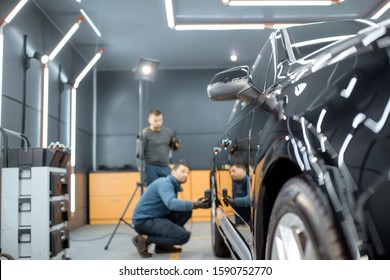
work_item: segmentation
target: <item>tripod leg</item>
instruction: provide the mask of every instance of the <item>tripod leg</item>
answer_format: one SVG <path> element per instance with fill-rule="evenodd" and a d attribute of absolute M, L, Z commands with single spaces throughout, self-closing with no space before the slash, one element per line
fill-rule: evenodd
<path fill-rule="evenodd" d="M 109 245 L 115 234 L 121 222 L 122 221 L 131 227 L 133 226 L 131 225 L 124 220 L 123 218 L 126 213 L 128 208 L 134 197 L 136 193 L 138 188 L 138 183 L 137 186 L 134 191 L 132 195 L 128 201 L 126 206 L 123 211 L 121 216 L 120 217 L 116 226 L 107 244 L 104 249 L 107 250 Z"/>

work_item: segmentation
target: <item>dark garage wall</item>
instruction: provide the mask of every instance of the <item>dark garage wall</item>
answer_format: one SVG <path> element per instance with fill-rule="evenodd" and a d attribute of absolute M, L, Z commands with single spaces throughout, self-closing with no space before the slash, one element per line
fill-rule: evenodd
<path fill-rule="evenodd" d="M 159 70 L 155 81 L 147 83 L 147 88 L 144 95 L 144 106 L 143 127 L 147 126 L 147 113 L 154 108 L 161 110 L 164 116 L 164 125 L 174 130 L 181 141 L 181 147 L 178 152 L 174 152 L 173 161 L 184 160 L 189 164 L 192 169 L 209 169 L 211 165 L 211 152 L 226 125 L 233 103 L 229 102 L 213 102 L 208 99 L 206 91 L 207 84 L 218 70 Z M 134 78 L 132 73 L 128 71 L 99 71 L 98 75 L 97 144 L 97 166 L 105 166 L 110 168 L 121 167 L 128 164 L 135 166 L 135 143 L 139 128 L 139 83 Z"/>
<path fill-rule="evenodd" d="M 29 1 L 11 23 L 4 28 L 4 60 L 2 114 L 2 127 L 19 132 L 23 132 L 31 142 L 31 147 L 38 147 L 40 143 L 40 123 L 41 103 L 40 99 L 41 91 L 41 63 L 34 59 L 30 59 L 30 67 L 24 74 L 23 62 L 24 50 L 23 43 L 25 34 L 27 37 L 27 55 L 32 57 L 35 51 L 46 54 L 51 52 L 63 35 L 52 23 L 33 1 Z M 74 79 L 87 63 L 79 54 L 77 50 L 68 43 L 54 60 L 49 63 L 50 76 L 49 85 L 49 119 L 48 144 L 52 141 L 59 141 L 69 146 L 69 87 L 65 86 L 64 91 L 60 92 L 59 87 L 59 73 L 60 65 L 64 80 Z M 92 74 L 88 74 L 78 88 L 77 109 L 77 162 L 76 166 L 78 202 L 76 212 L 71 221 L 71 227 L 86 223 L 87 203 L 86 192 L 87 186 L 86 171 L 92 169 L 92 87 Z M 0 0 L 0 18 L 3 18 L 16 2 Z M 20 140 L 10 137 L 11 147 L 20 147 Z M 26 110 L 26 123 L 24 132 L 22 126 L 23 116 L 23 106 Z M 26 83 L 26 91 L 25 106 L 23 102 L 24 97 L 23 85 L 24 78 Z M 70 22 L 70 26 L 74 23 Z"/>

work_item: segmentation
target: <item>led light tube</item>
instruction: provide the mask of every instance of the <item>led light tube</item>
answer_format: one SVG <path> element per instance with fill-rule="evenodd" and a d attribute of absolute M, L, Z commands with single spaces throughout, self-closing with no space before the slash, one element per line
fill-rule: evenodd
<path fill-rule="evenodd" d="M 76 89 L 79 85 L 79 84 L 81 81 L 89 71 L 100 58 L 102 53 L 104 49 L 102 47 L 95 55 L 92 59 L 82 71 L 77 77 L 75 80 L 74 86 Z"/>

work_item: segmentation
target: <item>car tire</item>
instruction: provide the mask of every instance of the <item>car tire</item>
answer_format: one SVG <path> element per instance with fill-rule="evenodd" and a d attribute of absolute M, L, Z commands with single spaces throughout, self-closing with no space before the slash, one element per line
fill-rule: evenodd
<path fill-rule="evenodd" d="M 271 216 L 268 231 L 266 249 L 266 259 L 345 259 L 344 249 L 329 209 L 321 198 L 321 193 L 317 192 L 303 177 L 295 177 L 286 182 L 280 192 L 275 202 Z"/>

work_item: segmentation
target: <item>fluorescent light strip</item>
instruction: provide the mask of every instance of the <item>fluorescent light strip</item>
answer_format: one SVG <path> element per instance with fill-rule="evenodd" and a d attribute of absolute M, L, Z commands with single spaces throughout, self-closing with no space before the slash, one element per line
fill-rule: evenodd
<path fill-rule="evenodd" d="M 390 10 L 390 1 L 388 1 L 387 4 L 386 4 L 378 11 L 370 18 L 372 19 L 379 19 L 389 8 Z"/>
<path fill-rule="evenodd" d="M 49 103 L 48 105 L 49 85 L 49 70 L 47 64 L 46 65 L 42 65 L 43 69 L 43 82 L 42 84 L 43 88 L 42 95 L 43 93 L 42 99 L 43 103 L 42 104 L 42 134 L 41 145 L 42 149 L 47 147 L 48 135 L 48 109 Z"/>
<path fill-rule="evenodd" d="M 77 97 L 76 93 L 76 88 L 72 86 L 71 91 L 71 137 L 70 141 L 71 147 L 71 166 L 74 167 L 76 162 L 76 97 Z"/>
<path fill-rule="evenodd" d="M 238 24 L 240 23 L 234 24 L 235 23 L 229 24 L 222 24 L 218 23 L 212 24 L 175 24 L 175 18 L 173 8 L 173 0 L 165 0 L 165 4 L 166 12 L 168 27 L 172 29 L 179 30 L 261 30 L 266 27 L 272 27 L 276 29 L 278 28 L 302 24 L 300 23 L 295 23 L 275 25 L 262 23 L 246 23 Z M 230 1 L 224 1 L 225 4 Z"/>
<path fill-rule="evenodd" d="M 71 211 L 73 214 L 76 210 L 76 182 L 75 178 L 74 169 L 76 162 L 76 106 L 77 91 L 75 87 L 71 87 L 70 98 L 71 113 L 70 120 L 70 135 L 71 154 L 70 165 L 71 163 L 70 171 L 71 175 L 70 176 L 70 189 L 71 187 L 70 196 Z"/>
<path fill-rule="evenodd" d="M 224 5 L 235 6 L 329 6 L 333 4 L 339 4 L 344 1 L 343 0 L 339 1 L 329 0 L 320 0 L 314 1 L 304 0 L 298 1 L 290 0 L 284 0 L 264 1 L 260 0 L 254 1 L 256 0 L 250 1 L 251 0 L 246 1 L 234 0 L 223 0 Z"/>
<path fill-rule="evenodd" d="M 2 111 L 2 98 L 3 92 L 2 94 L 3 72 L 3 54 L 4 40 L 4 36 L 2 32 L 2 28 L 0 26 L 0 128 L 2 125 L 2 117 L 1 119 Z M 1 143 L 1 138 L 0 141 Z"/>
<path fill-rule="evenodd" d="M 81 13 L 90 25 L 97 35 L 99 37 L 101 37 L 101 33 L 89 17 L 83 9 L 80 9 L 80 11 Z"/>
<path fill-rule="evenodd" d="M 100 58 L 103 51 L 102 47 L 98 52 L 93 58 L 82 71 L 77 77 L 75 80 L 74 87 L 75 88 L 77 88 L 79 85 L 81 81 L 90 70 Z"/>
<path fill-rule="evenodd" d="M 83 19 L 83 17 L 80 17 L 67 33 L 58 44 L 50 54 L 49 56 L 49 60 L 52 61 L 56 56 L 59 52 L 69 40 L 77 30 L 78 29 L 80 24 Z"/>
<path fill-rule="evenodd" d="M 71 87 L 71 112 L 70 131 L 71 137 L 70 141 L 71 149 L 71 188 L 70 197 L 71 211 L 73 214 L 76 210 L 76 178 L 74 172 L 74 168 L 76 164 L 76 114 L 77 106 L 76 102 L 77 94 L 77 88 L 82 79 L 98 60 L 101 56 L 103 49 L 101 48 L 76 79 L 75 85 Z"/>
<path fill-rule="evenodd" d="M 165 4 L 167 19 L 168 27 L 173 28 L 175 27 L 175 19 L 173 9 L 173 5 L 172 0 L 165 0 Z"/>
<path fill-rule="evenodd" d="M 174 26 L 175 31 L 176 30 L 260 30 L 265 28 L 265 24 L 180 24 Z"/>
<path fill-rule="evenodd" d="M 75 175 L 73 172 L 70 176 L 71 189 L 70 192 L 71 195 L 70 200 L 70 209 L 72 213 L 75 213 L 76 209 L 76 193 L 75 195 L 76 187 L 76 182 Z"/>
<path fill-rule="evenodd" d="M 18 2 L 11 11 L 6 17 L 4 20 L 8 25 L 16 15 L 28 1 L 29 0 L 22 0 Z M 2 25 L 1 23 L 0 25 Z"/>
<path fill-rule="evenodd" d="M 179 24 L 175 25 L 175 18 L 173 8 L 173 4 L 172 0 L 165 0 L 165 4 L 167 19 L 168 27 L 177 30 L 259 30 L 265 28 L 265 24 Z"/>

